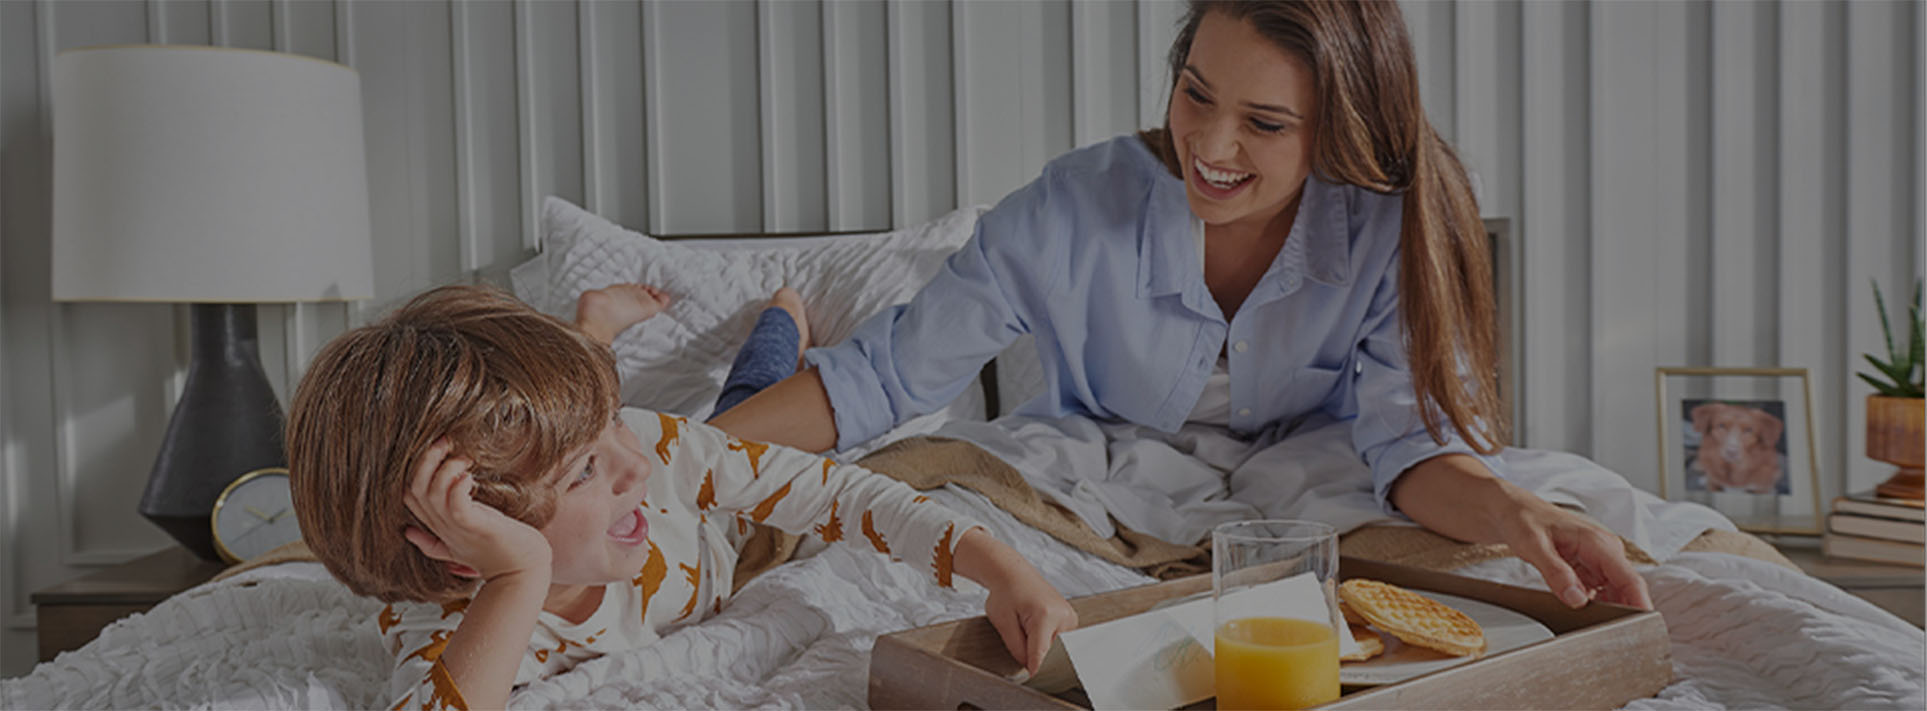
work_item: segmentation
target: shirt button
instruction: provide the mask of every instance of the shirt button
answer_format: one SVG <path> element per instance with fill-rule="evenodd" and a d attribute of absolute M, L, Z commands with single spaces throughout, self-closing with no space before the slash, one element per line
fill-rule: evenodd
<path fill-rule="evenodd" d="M 1252 411 L 1250 408 L 1243 408 L 1238 411 L 1239 416 L 1243 417 L 1251 415 Z"/>
<path fill-rule="evenodd" d="M 1241 353 L 1248 350 L 1248 342 L 1241 340 L 1234 344 L 1234 350 Z"/>

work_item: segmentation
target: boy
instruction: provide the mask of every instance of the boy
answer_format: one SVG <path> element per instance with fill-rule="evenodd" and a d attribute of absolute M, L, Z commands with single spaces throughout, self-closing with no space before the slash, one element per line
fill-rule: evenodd
<path fill-rule="evenodd" d="M 738 440 L 704 424 L 619 405 L 612 357 L 605 344 L 494 290 L 445 286 L 426 293 L 379 322 L 347 332 L 321 350 L 292 400 L 287 436 L 297 515 L 311 550 L 349 589 L 393 603 L 377 622 L 397 661 L 390 685 L 396 708 L 502 708 L 513 688 L 603 654 L 647 645 L 668 629 L 718 610 L 731 591 L 735 554 L 724 528 L 758 522 L 884 553 L 917 567 L 947 587 L 954 572 L 980 581 L 992 592 L 985 607 L 1016 658 L 1034 668 L 1055 634 L 1076 624 L 1067 602 L 1022 558 L 971 522 L 887 478 L 799 451 Z M 628 323 L 585 323 L 586 330 L 613 336 Z"/>

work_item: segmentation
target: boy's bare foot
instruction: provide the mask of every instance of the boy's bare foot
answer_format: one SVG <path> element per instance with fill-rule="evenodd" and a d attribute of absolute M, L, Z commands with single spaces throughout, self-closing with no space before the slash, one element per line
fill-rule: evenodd
<path fill-rule="evenodd" d="M 808 349 L 811 345 L 810 331 L 802 298 L 799 292 L 790 287 L 783 287 L 774 293 L 769 303 L 770 307 L 781 308 L 794 320 L 798 333 L 798 349 L 799 355 L 798 368 L 802 368 L 801 352 Z"/>
<path fill-rule="evenodd" d="M 579 298 L 576 315 L 576 326 L 594 339 L 606 344 L 612 343 L 617 335 L 632 326 L 655 316 L 668 306 L 672 299 L 667 293 L 654 286 L 631 283 L 623 283 L 584 292 Z"/>

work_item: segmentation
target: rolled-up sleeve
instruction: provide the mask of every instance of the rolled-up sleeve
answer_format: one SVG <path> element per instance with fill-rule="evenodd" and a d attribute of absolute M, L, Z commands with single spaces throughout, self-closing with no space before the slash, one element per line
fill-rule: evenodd
<path fill-rule="evenodd" d="M 833 407 L 839 450 L 864 443 L 910 418 L 936 410 L 951 402 L 972 384 L 982 366 L 1029 328 L 1024 300 L 1018 289 L 1029 282 L 1050 228 L 1045 212 L 1049 173 L 1007 197 L 980 218 L 971 239 L 946 261 L 935 277 L 907 304 L 892 307 L 866 320 L 844 343 L 806 351 L 805 361 L 817 369 Z"/>
<path fill-rule="evenodd" d="M 1477 457 L 1497 475 L 1504 476 L 1496 457 L 1481 455 L 1461 437 L 1448 421 L 1441 420 L 1444 443 L 1435 440 L 1425 428 L 1409 368 L 1408 355 L 1400 323 L 1397 282 L 1398 266 L 1395 259 L 1383 276 L 1375 292 L 1364 326 L 1364 337 L 1355 353 L 1354 387 L 1350 389 L 1356 414 L 1352 434 L 1354 446 L 1371 471 L 1374 495 L 1383 510 L 1391 515 L 1399 513 L 1388 497 L 1394 483 L 1407 470 L 1426 459 L 1459 452 Z"/>

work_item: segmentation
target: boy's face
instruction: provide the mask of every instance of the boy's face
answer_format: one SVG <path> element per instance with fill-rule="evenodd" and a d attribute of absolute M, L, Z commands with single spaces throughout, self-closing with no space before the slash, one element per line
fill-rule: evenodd
<path fill-rule="evenodd" d="M 596 441 L 568 461 L 555 485 L 558 493 L 556 509 L 549 523 L 540 529 L 552 547 L 552 585 L 592 585 L 627 579 L 646 563 L 648 523 L 641 509 L 646 492 L 645 483 L 652 469 L 637 437 L 617 416 L 605 428 Z"/>

